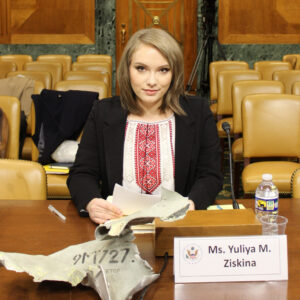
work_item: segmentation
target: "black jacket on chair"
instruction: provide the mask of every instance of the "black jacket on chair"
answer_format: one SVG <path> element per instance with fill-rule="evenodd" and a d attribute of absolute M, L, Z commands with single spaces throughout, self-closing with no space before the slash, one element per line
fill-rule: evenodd
<path fill-rule="evenodd" d="M 122 107 L 118 96 L 112 98 L 104 99 L 94 104 L 84 130 L 74 165 L 71 169 L 67 183 L 73 200 L 79 211 L 86 208 L 87 203 L 94 198 L 106 198 L 112 194 L 115 183 L 122 185 L 123 167 L 123 151 L 127 113 Z M 205 99 L 185 96 L 180 98 L 180 104 L 187 115 L 183 116 L 175 115 L 175 191 L 195 202 L 196 209 L 205 209 L 214 202 L 216 196 L 222 187 L 223 176 L 220 168 L 221 154 L 220 145 L 214 118 Z"/>
<path fill-rule="evenodd" d="M 77 91 L 73 90 L 67 91 L 62 91 L 48 90 L 44 89 L 39 95 L 32 95 L 35 107 L 35 116 L 36 120 L 35 133 L 33 136 L 33 140 L 39 151 L 39 157 L 38 161 L 42 164 L 47 164 L 53 162 L 51 155 L 64 140 L 76 140 L 81 132 L 92 107 L 94 100 L 98 101 L 98 93 L 86 91 Z"/>

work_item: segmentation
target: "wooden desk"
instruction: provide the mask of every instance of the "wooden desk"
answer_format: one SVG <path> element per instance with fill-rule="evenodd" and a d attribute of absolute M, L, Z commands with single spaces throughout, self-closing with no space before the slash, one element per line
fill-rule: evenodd
<path fill-rule="evenodd" d="M 70 245 L 81 243 L 94 239 L 94 231 L 96 227 L 88 218 L 80 218 L 70 200 L 47 200 L 45 201 L 0 201 L 0 251 L 17 252 L 32 254 L 49 254 L 60 250 Z M 300 290 L 300 257 L 299 253 L 300 241 L 300 199 L 280 199 L 279 206 L 281 215 L 288 217 L 289 221 L 287 226 L 289 270 L 289 280 L 276 282 L 250 282 L 222 283 L 174 284 L 173 277 L 173 262 L 170 258 L 166 269 L 162 275 L 148 290 L 145 299 L 156 299 L 163 300 L 174 299 L 178 300 L 183 299 L 217 299 L 269 300 L 298 299 Z M 4 268 L 0 268 L 0 300 L 23 299 L 41 299 L 45 300 L 76 299 L 100 299 L 93 289 L 81 286 L 73 287 L 67 283 L 51 282 L 34 283 L 29 275 L 25 273 L 17 273 L 13 271 L 8 271 Z M 135 241 L 139 248 L 142 257 L 148 261 L 157 273 L 163 264 L 163 259 L 153 257 L 153 235 L 139 235 Z M 47 209 L 50 203 L 68 218 L 65 223 Z M 246 207 L 253 207 L 254 201 L 250 199 L 241 201 Z M 138 299 L 137 294 L 133 299 Z M 229 201 L 217 201 L 224 203 Z"/>

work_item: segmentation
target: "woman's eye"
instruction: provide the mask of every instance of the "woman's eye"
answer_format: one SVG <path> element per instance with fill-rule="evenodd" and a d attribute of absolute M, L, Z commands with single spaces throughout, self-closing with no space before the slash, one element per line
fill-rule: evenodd
<path fill-rule="evenodd" d="M 144 71 L 146 69 L 142 66 L 138 66 L 135 68 L 139 71 Z"/>
<path fill-rule="evenodd" d="M 162 73 L 166 73 L 170 71 L 170 69 L 168 68 L 163 68 L 160 70 Z"/>

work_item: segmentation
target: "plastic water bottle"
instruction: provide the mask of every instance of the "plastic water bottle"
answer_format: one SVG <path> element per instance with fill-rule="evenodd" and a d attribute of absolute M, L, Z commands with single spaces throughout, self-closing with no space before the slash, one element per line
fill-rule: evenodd
<path fill-rule="evenodd" d="M 262 181 L 258 186 L 255 193 L 255 209 L 256 215 L 258 219 L 262 216 L 265 215 L 270 215 L 277 216 L 278 214 L 278 207 L 279 193 L 277 188 L 274 184 L 272 180 L 272 175 L 270 174 L 263 174 L 262 177 Z"/>

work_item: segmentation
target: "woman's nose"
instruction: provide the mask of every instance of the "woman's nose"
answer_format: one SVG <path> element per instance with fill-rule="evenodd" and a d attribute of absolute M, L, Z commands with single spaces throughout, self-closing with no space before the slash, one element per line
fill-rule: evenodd
<path fill-rule="evenodd" d="M 149 75 L 147 79 L 147 83 L 150 85 L 155 85 L 157 81 L 156 78 L 155 72 L 149 72 Z"/>

